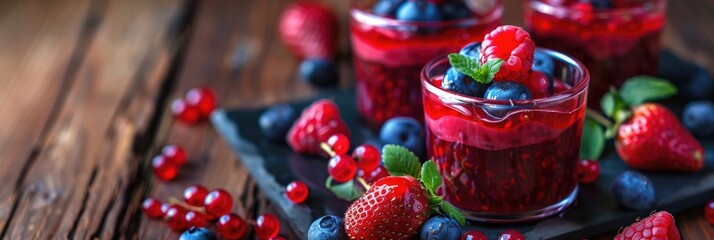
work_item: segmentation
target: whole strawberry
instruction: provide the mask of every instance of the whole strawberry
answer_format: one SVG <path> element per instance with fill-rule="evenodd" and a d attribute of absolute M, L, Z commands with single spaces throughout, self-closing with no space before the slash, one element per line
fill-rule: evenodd
<path fill-rule="evenodd" d="M 675 115 L 662 105 L 656 104 L 643 104 L 632 109 L 632 117 L 621 124 L 617 132 L 616 141 L 616 149 L 620 156 L 627 165 L 635 169 L 650 171 L 693 172 L 701 170 L 704 165 L 704 152 L 702 147 L 692 135 L 684 128 Z"/>
<path fill-rule="evenodd" d="M 655 213 L 644 219 L 638 221 L 629 226 L 625 227 L 614 239 L 615 240 L 655 239 L 668 240 L 677 240 L 681 239 L 679 232 L 675 224 L 674 217 L 669 212 L 663 211 Z"/>
<path fill-rule="evenodd" d="M 339 133 L 349 137 L 350 133 L 348 127 L 342 119 L 337 105 L 329 99 L 321 99 L 306 108 L 298 120 L 293 125 L 286 136 L 286 140 L 291 148 L 297 153 L 316 154 L 321 154 L 320 143 L 325 141 L 331 136 Z"/>
<path fill-rule="evenodd" d="M 286 7 L 282 14 L 279 24 L 279 33 L 281 38 L 284 43 L 292 53 L 300 58 L 309 58 L 332 59 L 335 54 L 335 49 L 337 33 L 337 21 L 333 13 L 326 7 L 316 3 L 294 3 Z"/>
<path fill-rule="evenodd" d="M 413 239 L 417 234 L 421 225 L 429 217 L 430 209 L 426 192 L 418 180 L 410 176 L 389 176 L 376 181 L 367 192 L 349 207 L 345 215 L 345 225 L 347 233 L 351 239 Z"/>

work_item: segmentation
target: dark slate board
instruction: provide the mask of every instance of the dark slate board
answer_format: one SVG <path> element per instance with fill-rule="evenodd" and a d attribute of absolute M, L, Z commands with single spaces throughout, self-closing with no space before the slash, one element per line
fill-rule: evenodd
<path fill-rule="evenodd" d="M 215 127 L 228 142 L 255 179 L 260 189 L 280 210 L 282 216 L 298 236 L 305 236 L 308 228 L 313 219 L 326 214 L 343 215 L 350 203 L 335 198 L 323 185 L 327 176 L 326 159 L 295 154 L 285 143 L 276 143 L 263 138 L 260 132 L 257 119 L 264 109 L 215 110 L 211 120 Z M 628 225 L 636 219 L 647 216 L 654 210 L 666 210 L 674 213 L 702 205 L 714 195 L 714 142 L 702 142 L 706 149 L 706 165 L 704 170 L 698 173 L 685 175 L 645 173 L 655 183 L 657 203 L 654 208 L 641 211 L 631 211 L 619 207 L 611 195 L 609 188 L 613 179 L 627 168 L 612 149 L 607 149 L 606 157 L 601 161 L 601 175 L 595 184 L 581 185 L 578 197 L 574 205 L 559 215 L 537 222 L 521 224 L 489 224 L 470 222 L 466 230 L 475 229 L 483 232 L 491 239 L 496 239 L 504 229 L 517 229 L 529 239 L 579 239 L 616 231 L 621 227 Z M 339 106 L 343 116 L 353 134 L 350 140 L 354 143 L 376 143 L 373 132 L 363 127 L 358 116 L 354 102 L 355 96 L 353 89 L 332 89 L 324 91 L 313 99 L 289 103 L 301 110 L 316 99 L 327 97 L 333 99 Z M 298 205 L 292 203 L 284 196 L 284 186 L 296 178 L 303 181 L 310 187 L 310 194 L 306 203 Z M 681 109 L 675 101 L 667 104 L 677 112 Z"/>

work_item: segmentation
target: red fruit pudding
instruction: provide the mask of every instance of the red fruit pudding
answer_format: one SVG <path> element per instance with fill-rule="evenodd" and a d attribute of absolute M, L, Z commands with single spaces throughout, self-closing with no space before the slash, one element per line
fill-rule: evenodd
<path fill-rule="evenodd" d="M 503 10 L 502 0 L 472 1 L 459 2 L 468 5 L 472 12 L 463 18 L 449 20 L 445 18 L 439 21 L 406 21 L 377 15 L 373 13 L 374 0 L 354 0 L 351 9 L 350 32 L 356 79 L 357 107 L 360 114 L 370 127 L 378 128 L 387 120 L 396 116 L 407 116 L 421 120 L 423 115 L 419 77 L 419 73 L 426 62 L 438 56 L 457 51 L 465 44 L 471 42 L 480 42 L 485 34 L 500 25 L 500 20 Z"/>
<path fill-rule="evenodd" d="M 537 48 L 535 54 L 544 54 L 553 59 L 555 68 L 553 76 L 556 86 L 553 94 L 526 100 L 495 100 L 459 94 L 442 87 L 442 77 L 451 66 L 447 58 L 438 58 L 427 64 L 421 74 L 423 100 L 427 137 L 428 157 L 435 160 L 443 180 L 440 192 L 444 199 L 460 209 L 472 220 L 491 222 L 517 222 L 544 218 L 562 210 L 574 201 L 577 191 L 576 167 L 585 112 L 589 75 L 587 69 L 579 62 L 558 52 Z"/>
<path fill-rule="evenodd" d="M 583 1 L 567 0 L 556 1 L 550 0 L 532 0 L 526 2 L 524 9 L 525 24 L 538 46 L 549 48 L 568 54 L 581 61 L 586 65 L 591 74 L 590 97 L 589 106 L 598 109 L 600 98 L 607 92 L 610 86 L 620 87 L 623 82 L 628 78 L 639 75 L 656 75 L 658 66 L 660 33 L 665 22 L 666 0 L 624 0 L 602 1 L 609 4 L 605 6 L 595 6 Z"/>

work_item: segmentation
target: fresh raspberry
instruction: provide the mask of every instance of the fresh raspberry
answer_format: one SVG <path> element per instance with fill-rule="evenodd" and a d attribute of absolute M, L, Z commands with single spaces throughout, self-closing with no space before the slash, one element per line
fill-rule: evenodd
<path fill-rule="evenodd" d="M 510 25 L 505 25 L 497 28 L 483 37 L 481 52 L 480 61 L 483 64 L 492 59 L 502 59 L 504 62 L 499 71 L 495 77 L 495 81 L 502 80 L 524 81 L 528 77 L 528 73 L 533 64 L 535 45 L 528 32 L 519 27 Z"/>
<path fill-rule="evenodd" d="M 283 42 L 293 54 L 301 58 L 318 58 L 329 59 L 334 58 L 337 33 L 337 21 L 332 11 L 324 6 L 314 3 L 295 3 L 285 8 L 282 14 L 279 25 L 279 33 Z"/>
<path fill-rule="evenodd" d="M 679 232 L 675 224 L 674 217 L 669 212 L 661 211 L 653 214 L 646 218 L 636 222 L 625 228 L 613 239 L 616 240 L 645 239 L 656 239 L 677 240 L 681 239 Z"/>
<path fill-rule="evenodd" d="M 320 143 L 325 141 L 331 136 L 337 134 L 342 134 L 349 137 L 350 133 L 345 123 L 342 119 L 338 108 L 332 100 L 323 99 L 315 102 L 304 110 L 300 117 L 291 128 L 286 136 L 286 140 L 292 149 L 297 153 L 318 154 L 322 152 L 320 148 Z"/>

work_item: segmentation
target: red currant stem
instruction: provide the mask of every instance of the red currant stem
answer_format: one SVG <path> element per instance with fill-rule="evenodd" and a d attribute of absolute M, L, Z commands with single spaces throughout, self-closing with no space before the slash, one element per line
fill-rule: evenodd
<path fill-rule="evenodd" d="M 356 176 L 356 178 L 361 185 L 368 191 L 370 189 L 370 185 L 362 178 L 358 176 L 357 178 Z"/>
<path fill-rule="evenodd" d="M 325 186 L 326 188 L 330 189 L 332 184 L 333 179 L 332 177 L 328 177 L 326 181 Z"/>
<path fill-rule="evenodd" d="M 321 142 L 320 145 L 321 149 L 327 153 L 330 157 L 334 157 L 336 155 L 335 153 L 327 143 Z"/>
<path fill-rule="evenodd" d="M 174 197 L 169 197 L 169 203 L 178 205 L 188 210 L 204 214 L 205 215 L 206 214 L 204 208 L 202 207 L 198 207 L 190 205 Z"/>
<path fill-rule="evenodd" d="M 613 124 L 611 121 L 604 116 L 597 112 L 593 110 L 588 108 L 586 112 L 586 115 L 595 121 L 602 125 L 606 128 L 610 128 Z"/>

